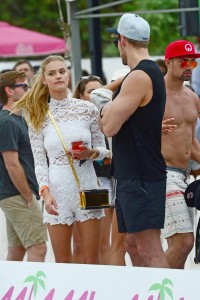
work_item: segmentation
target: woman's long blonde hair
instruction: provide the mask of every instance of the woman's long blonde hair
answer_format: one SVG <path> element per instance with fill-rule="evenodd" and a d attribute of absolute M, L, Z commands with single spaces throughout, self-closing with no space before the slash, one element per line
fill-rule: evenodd
<path fill-rule="evenodd" d="M 29 118 L 32 125 L 37 131 L 41 129 L 42 125 L 44 122 L 48 109 L 48 99 L 49 91 L 47 86 L 42 81 L 46 66 L 50 63 L 56 61 L 61 61 L 65 62 L 63 57 L 58 55 L 51 55 L 46 58 L 45 58 L 41 64 L 39 71 L 37 73 L 33 78 L 31 85 L 31 90 L 26 94 L 18 101 L 14 104 L 11 113 L 13 113 L 23 109 L 25 109 L 25 115 L 29 114 Z"/>

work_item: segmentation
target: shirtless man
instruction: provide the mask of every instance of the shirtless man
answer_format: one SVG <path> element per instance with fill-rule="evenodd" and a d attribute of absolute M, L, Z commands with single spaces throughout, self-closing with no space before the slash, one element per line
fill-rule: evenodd
<path fill-rule="evenodd" d="M 167 239 L 168 247 L 166 255 L 170 268 L 174 268 L 183 269 L 188 255 L 192 249 L 194 241 L 193 228 L 193 209 L 186 206 L 184 198 L 184 192 L 187 186 L 188 169 L 190 158 L 200 163 L 200 147 L 194 135 L 195 124 L 200 110 L 200 105 L 198 96 L 184 85 L 184 81 L 190 80 L 193 68 L 198 64 L 195 60 L 200 54 L 195 53 L 194 45 L 188 41 L 184 40 L 180 40 L 172 43 L 167 46 L 165 54 L 166 63 L 168 70 L 165 79 L 167 98 L 164 119 L 173 118 L 177 127 L 169 134 L 167 133 L 162 135 L 162 153 L 165 159 L 167 166 L 167 183 L 166 204 L 164 236 Z"/>

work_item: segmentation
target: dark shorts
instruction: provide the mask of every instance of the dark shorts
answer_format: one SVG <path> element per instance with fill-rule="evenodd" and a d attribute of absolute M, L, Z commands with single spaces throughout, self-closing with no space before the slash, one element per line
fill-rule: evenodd
<path fill-rule="evenodd" d="M 166 180 L 155 182 L 143 181 L 141 186 L 140 180 L 117 180 L 116 197 L 116 204 L 115 202 L 118 225 L 118 229 L 120 233 L 126 232 L 133 233 L 143 231 L 149 229 L 161 229 L 164 227 L 165 211 L 166 189 Z"/>

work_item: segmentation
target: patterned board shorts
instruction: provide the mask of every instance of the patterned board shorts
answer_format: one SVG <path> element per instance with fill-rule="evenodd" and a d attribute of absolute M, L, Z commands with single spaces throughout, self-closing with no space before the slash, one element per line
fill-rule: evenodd
<path fill-rule="evenodd" d="M 166 197 L 165 220 L 165 225 L 162 233 L 165 238 L 167 238 L 177 233 L 184 233 L 193 232 L 194 216 L 194 208 L 188 207 L 185 201 L 184 196 L 184 192 L 189 183 L 187 177 L 186 172 L 179 169 L 173 168 L 167 168 L 167 186 Z"/>

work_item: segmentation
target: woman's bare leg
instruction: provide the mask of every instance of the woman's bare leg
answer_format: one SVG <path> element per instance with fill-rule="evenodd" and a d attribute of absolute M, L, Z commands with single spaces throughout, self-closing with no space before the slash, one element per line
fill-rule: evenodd
<path fill-rule="evenodd" d="M 53 250 L 55 258 L 56 263 L 71 263 L 72 261 L 71 245 L 71 241 L 73 225 L 67 226 L 69 225 L 64 224 L 52 225 L 49 224 L 47 225 Z"/>
<path fill-rule="evenodd" d="M 89 220 L 82 222 L 77 222 L 77 225 L 78 229 L 81 239 L 82 248 L 84 261 L 85 264 L 100 264 L 100 247 L 102 228 L 102 224 L 103 220 L 101 218 L 100 220 L 96 219 L 89 219 Z"/>
<path fill-rule="evenodd" d="M 77 226 L 76 222 L 75 224 L 74 222 L 73 231 L 73 242 L 72 259 L 72 263 L 81 264 L 83 263 L 83 256 L 81 244 L 81 241 Z"/>
<path fill-rule="evenodd" d="M 116 215 L 116 211 L 114 210 L 112 225 L 111 245 L 111 257 L 110 264 L 113 265 L 125 266 L 126 265 L 125 260 L 125 255 L 126 253 L 124 245 L 125 234 L 123 233 L 119 233 L 118 230 L 117 219 Z"/>
<path fill-rule="evenodd" d="M 113 213 L 114 208 L 110 207 L 111 208 L 106 208 L 105 211 L 106 216 L 103 219 L 103 224 L 101 241 L 100 250 L 100 260 L 102 265 L 108 265 L 110 264 L 111 252 L 111 244 L 110 240 L 111 236 L 111 229 Z"/>

